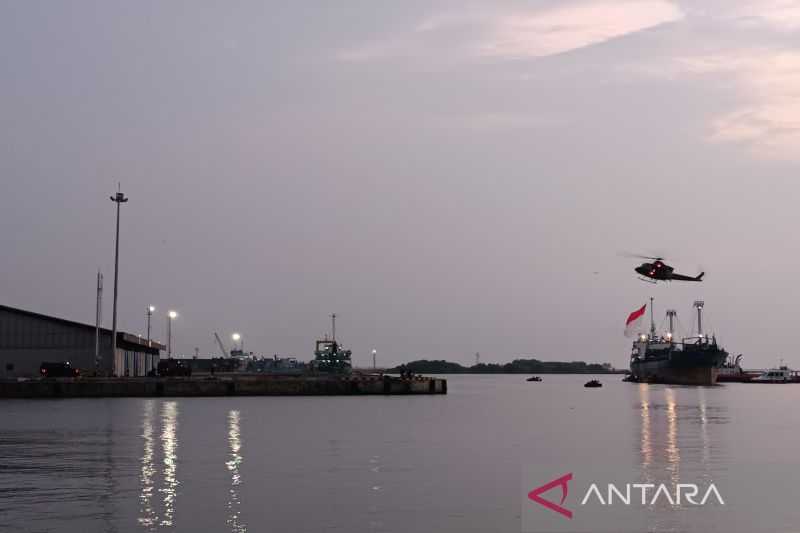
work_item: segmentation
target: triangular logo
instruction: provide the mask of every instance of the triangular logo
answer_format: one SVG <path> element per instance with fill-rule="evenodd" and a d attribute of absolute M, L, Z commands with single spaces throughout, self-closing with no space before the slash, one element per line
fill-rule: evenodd
<path fill-rule="evenodd" d="M 537 503 L 570 519 L 572 518 L 572 512 L 562 506 L 568 494 L 568 482 L 572 480 L 573 474 L 568 473 L 537 488 L 528 493 L 528 498 Z M 540 495 L 560 485 L 562 492 L 562 496 L 559 504 L 552 502 L 541 497 Z"/>

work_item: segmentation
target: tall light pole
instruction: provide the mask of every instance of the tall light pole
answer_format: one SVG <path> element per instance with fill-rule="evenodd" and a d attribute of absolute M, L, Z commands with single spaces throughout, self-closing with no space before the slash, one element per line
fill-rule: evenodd
<path fill-rule="evenodd" d="M 116 360 L 117 332 L 117 308 L 118 286 L 118 271 L 119 249 L 119 236 L 120 214 L 120 208 L 121 204 L 129 201 L 120 190 L 118 185 L 118 191 L 115 196 L 110 197 L 111 201 L 116 202 L 116 229 L 115 252 L 114 288 L 113 295 L 112 339 L 112 361 Z"/>
<path fill-rule="evenodd" d="M 171 326 L 172 322 L 178 315 L 177 311 L 171 310 L 167 314 L 168 319 L 167 324 L 168 349 L 168 358 L 172 358 L 171 331 Z"/>
<path fill-rule="evenodd" d="M 147 342 L 149 348 L 151 344 L 151 319 L 152 315 L 156 309 L 153 305 L 148 306 L 146 314 L 147 318 Z"/>
<path fill-rule="evenodd" d="M 99 375 L 101 365 L 100 350 L 100 327 L 102 320 L 102 300 L 103 278 L 102 274 L 98 269 L 97 278 L 97 287 L 96 318 L 95 341 L 95 376 Z"/>
<path fill-rule="evenodd" d="M 232 333 L 232 338 L 234 342 L 234 350 L 238 341 L 240 343 L 239 350 L 242 354 L 243 356 L 243 341 L 241 335 L 238 333 Z"/>

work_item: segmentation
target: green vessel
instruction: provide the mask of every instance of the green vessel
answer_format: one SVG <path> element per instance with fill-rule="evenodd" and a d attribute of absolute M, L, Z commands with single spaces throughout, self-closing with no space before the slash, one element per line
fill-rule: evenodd
<path fill-rule="evenodd" d="M 348 374 L 352 371 L 351 358 L 351 350 L 344 349 L 336 339 L 336 314 L 332 314 L 332 334 L 330 340 L 326 334 L 325 339 L 317 340 L 312 365 L 314 369 L 320 372 L 325 373 Z"/>

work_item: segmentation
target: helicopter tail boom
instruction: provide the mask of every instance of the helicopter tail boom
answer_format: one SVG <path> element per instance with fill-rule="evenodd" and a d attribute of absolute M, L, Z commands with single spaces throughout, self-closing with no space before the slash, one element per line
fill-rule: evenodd
<path fill-rule="evenodd" d="M 694 277 L 677 274 L 673 274 L 671 277 L 672 280 L 686 281 L 690 281 L 701 282 L 706 272 L 701 272 L 698 276 Z"/>

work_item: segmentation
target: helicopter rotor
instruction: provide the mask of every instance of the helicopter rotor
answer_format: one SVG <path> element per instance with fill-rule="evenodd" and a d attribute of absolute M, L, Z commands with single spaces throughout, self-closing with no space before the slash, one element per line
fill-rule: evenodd
<path fill-rule="evenodd" d="M 660 257 L 648 256 L 644 255 L 627 252 L 621 252 L 617 254 L 623 257 L 634 258 L 645 259 L 657 261 L 664 261 L 666 258 Z"/>

